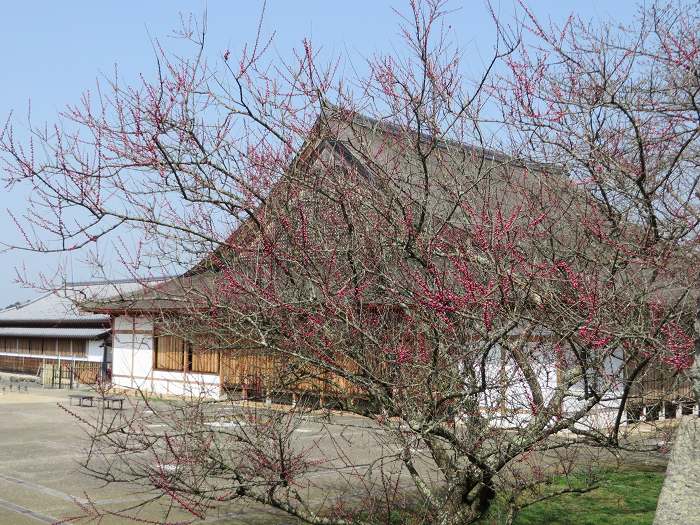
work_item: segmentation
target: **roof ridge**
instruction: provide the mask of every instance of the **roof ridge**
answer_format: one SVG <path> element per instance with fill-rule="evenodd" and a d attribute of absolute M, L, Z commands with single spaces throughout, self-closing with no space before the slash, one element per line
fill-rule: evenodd
<path fill-rule="evenodd" d="M 393 134 L 414 133 L 420 137 L 421 141 L 434 142 L 437 148 L 445 149 L 449 147 L 458 148 L 468 153 L 483 155 L 486 161 L 507 162 L 521 166 L 544 171 L 559 171 L 561 167 L 543 162 L 523 159 L 505 151 L 474 144 L 451 138 L 440 138 L 410 127 L 404 128 L 400 125 L 390 120 L 391 116 L 380 118 L 372 117 L 353 109 L 347 109 L 323 100 L 319 117 L 328 123 L 331 119 L 335 118 L 351 126 L 355 124 L 374 132 Z"/>
<path fill-rule="evenodd" d="M 167 280 L 176 277 L 175 275 L 162 275 L 153 277 L 137 279 L 131 278 L 111 279 L 107 279 L 91 281 L 68 281 L 63 284 L 63 287 L 68 286 L 84 286 L 97 285 L 120 284 L 149 282 Z"/>
<path fill-rule="evenodd" d="M 47 297 L 51 295 L 54 292 L 48 291 L 37 297 L 23 302 L 18 301 L 15 303 L 0 309 L 0 313 L 3 313 L 7 311 L 14 310 L 18 310 L 30 305 Z"/>

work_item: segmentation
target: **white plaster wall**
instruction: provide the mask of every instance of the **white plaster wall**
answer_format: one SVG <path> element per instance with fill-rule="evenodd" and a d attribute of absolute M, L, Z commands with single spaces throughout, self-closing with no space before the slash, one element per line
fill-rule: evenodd
<path fill-rule="evenodd" d="M 115 331 L 113 339 L 113 383 L 118 386 L 128 388 L 136 388 L 155 394 L 201 397 L 217 397 L 221 394 L 219 374 L 202 374 L 167 371 L 153 370 L 153 324 L 148 318 L 140 317 L 120 316 L 115 319 L 114 327 Z"/>
<path fill-rule="evenodd" d="M 133 318 L 130 316 L 119 316 L 114 318 L 113 325 L 113 329 L 116 331 L 131 330 L 132 328 Z"/>
<path fill-rule="evenodd" d="M 218 374 L 206 374 L 186 373 L 154 370 L 151 375 L 149 389 L 155 393 L 167 395 L 175 395 L 189 397 L 218 397 L 220 394 L 220 379 Z"/>
<path fill-rule="evenodd" d="M 500 350 L 496 347 L 493 351 L 494 355 L 486 362 L 487 392 L 481 396 L 480 403 L 483 411 L 487 413 L 495 426 L 504 427 L 516 427 L 527 423 L 533 416 L 530 388 L 518 367 L 513 362 L 505 366 L 506 381 L 505 406 L 500 405 L 501 390 L 498 386 L 501 371 Z M 611 389 L 604 393 L 603 400 L 590 411 L 588 415 L 581 419 L 577 426 L 583 428 L 587 427 L 600 428 L 608 427 L 614 424 L 620 404 L 621 385 L 613 385 Z M 558 383 L 553 353 L 548 352 L 547 346 L 543 346 L 531 362 L 536 374 L 545 402 L 549 402 L 554 394 Z M 570 390 L 571 396 L 564 400 L 563 411 L 570 414 L 582 408 L 585 402 L 582 398 L 583 390 L 582 383 L 578 389 L 576 384 Z M 620 356 L 612 356 L 606 359 L 604 368 L 610 377 L 621 376 L 620 371 L 623 361 Z M 623 416 L 622 423 L 627 420 Z"/>
<path fill-rule="evenodd" d="M 113 328 L 113 334 L 112 367 L 113 383 L 118 386 L 129 388 L 135 387 L 132 380 L 134 344 L 134 336 L 131 332 L 133 329 L 133 318 L 126 316 L 115 317 Z"/>
<path fill-rule="evenodd" d="M 86 353 L 88 361 L 93 361 L 102 362 L 104 355 L 104 350 L 105 340 L 87 340 L 87 351 Z"/>

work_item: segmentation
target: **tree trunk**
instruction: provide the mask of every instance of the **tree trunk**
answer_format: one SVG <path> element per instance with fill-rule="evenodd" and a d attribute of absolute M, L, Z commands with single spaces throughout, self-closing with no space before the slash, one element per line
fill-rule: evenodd
<path fill-rule="evenodd" d="M 696 304 L 696 315 L 694 325 L 695 344 L 694 351 L 694 361 L 689 374 L 695 396 L 696 403 L 700 404 L 700 297 L 698 297 Z"/>

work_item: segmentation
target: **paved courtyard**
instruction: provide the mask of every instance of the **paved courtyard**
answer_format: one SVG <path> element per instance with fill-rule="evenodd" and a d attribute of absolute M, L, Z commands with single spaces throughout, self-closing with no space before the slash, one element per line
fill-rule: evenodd
<path fill-rule="evenodd" d="M 118 513 L 135 507 L 151 497 L 141 487 L 125 484 L 105 484 L 81 470 L 80 461 L 84 456 L 88 440 L 75 417 L 59 407 L 69 405 L 69 395 L 77 391 L 44 389 L 33 383 L 10 383 L 7 376 L 0 375 L 0 523 L 18 525 L 56 522 L 83 515 L 81 507 L 89 501 L 97 507 L 116 513 L 100 520 L 101 525 L 125 523 Z M 350 416 L 336 415 L 331 425 L 315 416 L 306 417 L 294 432 L 300 446 L 316 451 L 322 457 L 329 458 L 338 454 L 335 446 L 342 441 L 344 460 L 327 462 L 309 475 L 316 489 L 312 497 L 323 498 L 334 492 L 346 498 L 363 497 L 338 483 L 338 473 L 343 464 L 366 465 L 379 457 L 390 458 L 400 452 L 395 445 L 383 441 L 378 429 L 369 427 L 361 420 Z M 172 512 L 168 517 L 169 522 L 269 525 L 291 524 L 296 522 L 289 517 L 259 506 L 237 502 L 209 513 L 205 521 L 192 521 L 192 516 L 181 511 Z M 664 455 L 628 455 L 625 462 L 635 468 L 663 470 L 667 459 Z M 160 502 L 150 503 L 138 511 L 142 520 L 163 520 L 166 502 L 162 498 Z M 75 412 L 90 419 L 98 408 L 74 407 Z M 163 425 L 146 420 L 145 425 L 157 433 Z M 71 523 L 95 523 L 84 518 Z M 330 439 L 324 430 L 330 429 L 334 437 Z M 237 407 L 223 407 L 223 413 Z M 420 456 L 423 451 L 411 449 Z"/>
<path fill-rule="evenodd" d="M 9 392 L 10 383 L 5 379 L 0 381 L 0 524 L 24 525 L 55 522 L 83 514 L 79 504 L 85 504 L 88 497 L 99 507 L 117 512 L 147 499 L 137 486 L 113 485 L 107 486 L 82 472 L 79 463 L 87 442 L 75 418 L 61 409 L 57 403 L 68 404 L 69 390 L 45 390 L 29 385 L 25 393 L 23 385 L 18 393 L 16 383 Z M 238 504 L 234 507 L 213 513 L 205 520 L 194 523 L 249 524 L 277 524 L 294 523 L 288 517 L 274 514 L 263 509 Z M 143 510 L 141 517 L 145 519 L 162 519 L 162 506 L 150 505 Z M 104 518 L 101 525 L 124 523 L 122 518 Z M 192 519 L 190 515 L 174 513 L 169 520 Z M 96 409 L 84 408 L 79 410 L 87 413 Z M 85 519 L 76 523 L 87 523 Z"/>
<path fill-rule="evenodd" d="M 31 382 L 10 383 L 7 375 L 0 375 L 0 524 L 18 524 L 53 523 L 85 514 L 81 507 L 89 502 L 100 508 L 117 513 L 136 506 L 150 498 L 141 487 L 124 484 L 105 484 L 81 470 L 80 460 L 84 458 L 88 440 L 75 417 L 62 409 L 59 405 L 69 406 L 69 394 L 75 394 L 76 390 L 44 389 Z M 330 427 L 334 437 L 330 439 L 326 431 L 330 426 L 325 419 L 310 415 L 293 431 L 300 445 L 326 458 L 337 457 L 336 440 L 343 440 L 343 460 L 327 462 L 308 475 L 318 489 L 311 496 L 323 499 L 333 492 L 346 498 L 362 497 L 338 482 L 338 475 L 349 462 L 355 465 L 367 465 L 373 458 L 398 455 L 399 450 L 393 445 L 383 445 L 377 434 L 355 417 L 336 415 Z M 168 522 L 178 522 L 267 525 L 296 523 L 292 518 L 256 505 L 237 502 L 212 512 L 202 521 L 192 521 L 192 516 L 181 511 L 170 513 Z M 151 503 L 139 510 L 139 518 L 146 520 L 163 520 L 166 500 L 159 503 Z M 90 419 L 98 408 L 72 407 L 75 413 Z M 109 515 L 98 523 L 102 525 L 124 523 L 126 519 Z M 147 422 L 146 426 L 156 433 L 165 425 Z M 237 407 L 222 406 L 222 414 Z M 95 523 L 85 519 L 78 519 L 73 523 Z"/>

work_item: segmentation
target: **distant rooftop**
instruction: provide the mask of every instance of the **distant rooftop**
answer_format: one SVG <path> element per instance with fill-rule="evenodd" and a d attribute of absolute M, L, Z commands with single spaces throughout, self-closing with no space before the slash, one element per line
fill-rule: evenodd
<path fill-rule="evenodd" d="M 67 283 L 61 287 L 46 293 L 33 300 L 0 310 L 0 325 L 5 326 L 11 325 L 15 326 L 27 323 L 31 324 L 92 323 L 98 324 L 106 322 L 110 319 L 108 315 L 85 312 L 79 309 L 78 304 L 86 301 L 115 300 L 137 291 L 142 287 L 144 282 L 155 282 L 168 279 L 171 277 L 158 277 L 137 281 L 125 279 L 109 281 L 84 281 Z"/>
<path fill-rule="evenodd" d="M 75 328 L 29 327 L 0 326 L 0 337 L 36 337 L 49 338 L 90 339 L 98 339 L 109 333 L 109 328 Z"/>

